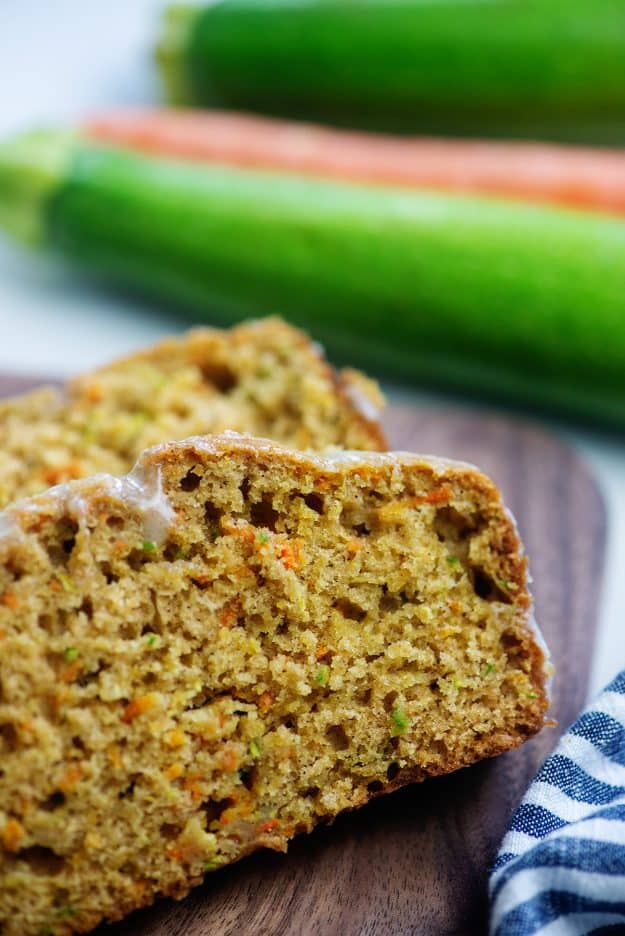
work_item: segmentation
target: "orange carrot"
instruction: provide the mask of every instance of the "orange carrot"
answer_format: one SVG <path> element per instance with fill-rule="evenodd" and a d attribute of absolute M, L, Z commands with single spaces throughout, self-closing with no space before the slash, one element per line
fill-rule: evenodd
<path fill-rule="evenodd" d="M 298 569 L 302 565 L 301 554 L 301 544 L 298 540 L 281 545 L 279 549 L 279 559 L 287 570 Z"/>
<path fill-rule="evenodd" d="M 63 792 L 70 792 L 76 784 L 84 775 L 83 770 L 79 764 L 74 764 L 67 767 L 58 782 L 58 788 Z"/>
<path fill-rule="evenodd" d="M 183 746 L 187 739 L 185 732 L 179 728 L 173 728 L 166 732 L 163 739 L 166 745 L 171 748 L 177 748 Z"/>
<path fill-rule="evenodd" d="M 74 661 L 62 669 L 59 674 L 60 681 L 66 683 L 70 683 L 75 680 L 79 672 L 81 665 L 79 661 Z"/>
<path fill-rule="evenodd" d="M 235 600 L 228 603 L 224 606 L 218 616 L 218 621 L 221 627 L 231 628 L 236 622 L 241 613 L 241 607 L 239 602 Z"/>
<path fill-rule="evenodd" d="M 258 705 L 261 712 L 264 713 L 268 711 L 271 707 L 274 701 L 273 695 L 269 692 L 265 690 L 260 696 L 258 700 Z"/>
<path fill-rule="evenodd" d="M 225 747 L 221 753 L 219 759 L 219 765 L 224 771 L 231 772 L 237 770 L 239 763 L 239 757 L 237 753 L 233 748 Z"/>
<path fill-rule="evenodd" d="M 107 755 L 110 762 L 115 769 L 120 769 L 123 767 L 123 763 L 119 749 L 116 745 L 111 745 L 107 750 Z"/>
<path fill-rule="evenodd" d="M 351 557 L 355 556 L 362 551 L 363 547 L 362 543 L 355 537 L 353 537 L 348 541 L 347 546 L 347 551 Z"/>
<path fill-rule="evenodd" d="M 2 841 L 4 846 L 7 851 L 14 852 L 18 851 L 21 841 L 24 836 L 24 830 L 20 822 L 14 819 L 10 818 L 5 823 L 2 834 Z"/>
<path fill-rule="evenodd" d="M 66 702 L 70 695 L 70 690 L 67 688 L 62 688 L 54 692 L 51 696 L 51 700 L 53 708 L 57 713 L 62 705 Z"/>
<path fill-rule="evenodd" d="M 203 792 L 200 782 L 202 778 L 201 775 L 195 774 L 196 775 L 191 775 L 185 778 L 183 782 L 183 788 L 191 793 L 191 796 L 194 801 L 202 800 Z"/>
<path fill-rule="evenodd" d="M 165 775 L 167 779 L 171 781 L 175 780 L 179 778 L 183 775 L 184 769 L 182 765 L 178 762 L 173 762 L 165 771 Z"/>
<path fill-rule="evenodd" d="M 122 721 L 127 724 L 131 723 L 135 718 L 151 710 L 156 706 L 158 697 L 155 693 L 148 693 L 148 694 L 138 697 L 130 701 L 125 707 L 122 717 Z"/>
<path fill-rule="evenodd" d="M 625 213 L 625 151 L 533 143 L 495 142 L 425 138 L 405 138 L 331 129 L 319 126 L 217 111 L 152 110 L 106 112 L 88 122 L 84 128 L 88 138 L 185 160 L 216 162 L 370 183 L 509 196 L 529 201 L 550 202 L 619 214 Z"/>
<path fill-rule="evenodd" d="M 92 383 L 87 385 L 85 389 L 85 395 L 89 401 L 93 403 L 100 402 L 103 396 L 103 389 L 101 385 L 97 383 Z"/>
<path fill-rule="evenodd" d="M 179 846 L 173 845 L 168 845 L 166 848 L 166 852 L 167 856 L 173 860 L 180 861 L 184 860 L 186 855 L 186 851 Z"/>
<path fill-rule="evenodd" d="M 411 502 L 415 506 L 425 503 L 434 504 L 447 502 L 452 497 L 452 491 L 447 487 L 441 487 L 435 489 L 426 495 L 414 497 Z"/>
<path fill-rule="evenodd" d="M 71 461 L 67 463 L 51 467 L 47 469 L 43 472 L 43 478 L 46 483 L 51 486 L 70 480 L 74 480 L 80 478 L 82 473 L 82 469 L 79 463 L 75 461 Z"/>
<path fill-rule="evenodd" d="M 19 606 L 19 600 L 13 591 L 7 590 L 0 597 L 0 603 L 11 610 L 17 610 Z"/>

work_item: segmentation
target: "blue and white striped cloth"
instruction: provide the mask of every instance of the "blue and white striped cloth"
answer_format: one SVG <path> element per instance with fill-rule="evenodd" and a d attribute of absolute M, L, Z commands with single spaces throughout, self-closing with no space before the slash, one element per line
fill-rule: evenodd
<path fill-rule="evenodd" d="M 625 934 L 625 674 L 624 670 L 585 711 L 566 734 L 538 773 L 513 818 L 492 870 L 490 882 L 491 918 L 491 936 L 577 936 L 581 934 Z"/>

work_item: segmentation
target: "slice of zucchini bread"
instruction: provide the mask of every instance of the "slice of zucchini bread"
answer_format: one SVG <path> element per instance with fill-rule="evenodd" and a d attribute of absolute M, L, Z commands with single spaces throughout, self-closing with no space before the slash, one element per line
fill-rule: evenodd
<path fill-rule="evenodd" d="M 493 484 L 471 466 L 405 454 L 303 454 L 235 433 L 158 446 L 144 453 L 131 475 L 75 481 L 16 504 L 0 515 L 0 926 L 3 936 L 84 932 L 103 919 L 115 919 L 163 894 L 181 897 L 208 872 L 262 846 L 283 851 L 291 837 L 403 784 L 450 771 L 513 747 L 541 728 L 547 706 L 545 649 L 533 624 L 522 544 Z"/>
<path fill-rule="evenodd" d="M 120 474 L 128 472 L 141 452 L 150 445 L 200 434 L 233 430 L 266 437 L 297 448 L 320 450 L 333 447 L 382 451 L 386 446 L 378 421 L 382 400 L 376 384 L 351 369 L 336 373 L 327 363 L 320 348 L 302 332 L 275 318 L 246 323 L 230 330 L 197 329 L 72 380 L 62 389 L 48 387 L 0 402 L 0 508 L 19 497 L 36 493 L 50 486 L 101 472 Z"/>

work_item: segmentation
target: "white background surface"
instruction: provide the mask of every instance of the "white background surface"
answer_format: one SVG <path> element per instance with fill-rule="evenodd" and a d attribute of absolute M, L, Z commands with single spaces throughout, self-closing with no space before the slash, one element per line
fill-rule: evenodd
<path fill-rule="evenodd" d="M 158 100 L 158 88 L 151 63 L 151 52 L 161 0 L 109 0 L 102 2 L 75 0 L 0 0 L 0 137 L 22 129 L 73 121 L 95 109 L 118 104 L 152 103 Z M 163 309 L 150 310 L 96 289 L 45 256 L 32 255 L 0 238 L 0 371 L 43 375 L 76 373 L 153 340 L 165 333 L 183 330 L 187 323 Z M 566 435 L 591 466 L 603 491 L 608 508 L 609 538 L 598 643 L 592 669 L 590 693 L 594 693 L 625 664 L 625 434 L 621 441 L 567 430 Z M 409 394 L 416 401 L 425 397 Z"/>

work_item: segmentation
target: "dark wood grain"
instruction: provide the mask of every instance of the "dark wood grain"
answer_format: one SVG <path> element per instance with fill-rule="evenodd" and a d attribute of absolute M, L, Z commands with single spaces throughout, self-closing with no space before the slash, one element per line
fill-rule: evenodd
<path fill-rule="evenodd" d="M 98 929 L 99 936 L 251 936 L 258 934 L 334 936 L 405 934 L 477 934 L 486 932 L 487 907 L 486 896 L 487 870 L 511 814 L 537 768 L 583 705 L 595 631 L 605 534 L 605 515 L 600 495 L 587 469 L 568 446 L 546 430 L 511 419 L 446 408 L 395 407 L 390 408 L 386 423 L 392 447 L 445 455 L 475 462 L 496 481 L 517 518 L 531 560 L 537 616 L 552 651 L 556 672 L 552 713 L 559 727 L 547 729 L 520 749 L 449 776 L 419 784 L 372 803 L 360 811 L 340 817 L 331 829 L 324 828 L 293 843 L 287 856 L 264 852 L 208 876 L 205 884 L 180 903 L 164 900 L 116 925 Z M 0 395 L 28 385 L 25 381 L 0 380 Z"/>

